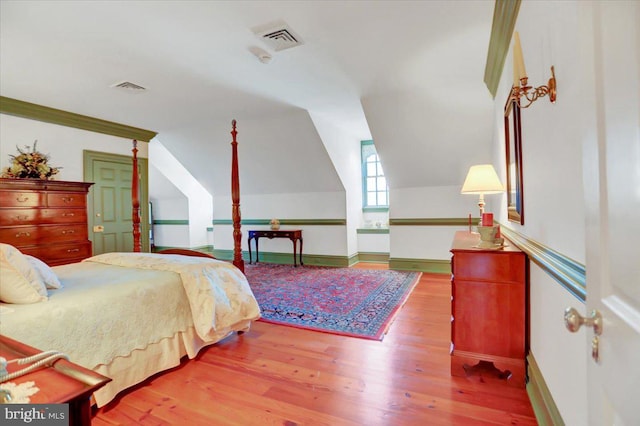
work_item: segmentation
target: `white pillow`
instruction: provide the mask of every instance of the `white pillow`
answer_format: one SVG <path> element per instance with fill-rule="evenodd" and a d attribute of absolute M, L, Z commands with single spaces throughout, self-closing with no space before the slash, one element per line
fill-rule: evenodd
<path fill-rule="evenodd" d="M 37 272 L 39 276 L 44 283 L 47 289 L 59 289 L 63 287 L 63 286 L 59 279 L 55 274 L 53 270 L 47 264 L 41 260 L 33 256 L 29 255 L 24 255 L 30 264 Z"/>
<path fill-rule="evenodd" d="M 47 293 L 45 285 L 36 271 L 20 251 L 16 248 L 10 245 L 0 243 L 0 301 L 7 303 L 24 304 L 35 303 L 47 300 Z"/>

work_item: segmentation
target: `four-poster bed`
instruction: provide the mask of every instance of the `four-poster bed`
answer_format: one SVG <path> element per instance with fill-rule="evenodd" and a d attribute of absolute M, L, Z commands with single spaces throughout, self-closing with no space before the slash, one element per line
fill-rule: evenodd
<path fill-rule="evenodd" d="M 165 250 L 160 253 L 142 253 L 141 244 L 137 141 L 133 140 L 132 209 L 134 245 L 132 253 L 106 253 L 51 268 L 37 259 L 26 256 L 0 236 L 0 256 L 3 286 L 0 290 L 2 333 L 11 338 L 42 350 L 54 349 L 67 354 L 73 362 L 113 379 L 94 394 L 96 404 L 101 407 L 112 400 L 116 394 L 156 373 L 177 366 L 184 355 L 194 358 L 201 348 L 215 343 L 235 332 L 245 332 L 260 315 L 260 309 L 243 272 L 240 244 L 241 239 L 236 120 L 232 121 L 232 207 L 234 242 L 233 264 L 215 259 L 207 254 L 184 249 Z M 17 285 L 15 293 L 8 292 L 6 283 Z"/>

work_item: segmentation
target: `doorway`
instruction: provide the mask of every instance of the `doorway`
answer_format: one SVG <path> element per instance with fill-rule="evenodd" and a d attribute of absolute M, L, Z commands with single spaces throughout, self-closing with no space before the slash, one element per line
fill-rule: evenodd
<path fill-rule="evenodd" d="M 87 199 L 89 238 L 92 242 L 94 255 L 110 252 L 133 252 L 132 208 L 131 193 L 132 160 L 130 156 L 85 150 L 83 154 L 84 172 L 84 180 L 95 184 L 90 189 Z M 149 252 L 149 214 L 148 191 L 148 160 L 144 158 L 138 158 L 138 172 L 140 184 L 140 217 L 142 252 Z"/>

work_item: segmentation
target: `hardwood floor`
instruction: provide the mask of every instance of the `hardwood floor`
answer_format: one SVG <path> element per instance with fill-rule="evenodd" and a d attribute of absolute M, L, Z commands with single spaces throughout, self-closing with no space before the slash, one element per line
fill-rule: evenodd
<path fill-rule="evenodd" d="M 537 425 L 526 390 L 508 386 L 488 372 L 464 378 L 450 376 L 450 284 L 448 275 L 424 274 L 382 342 L 333 335 L 260 322 L 256 322 L 247 334 L 231 337 L 202 351 L 196 359 L 186 361 L 169 372 L 159 374 L 123 394 L 109 405 L 98 410 L 93 419 L 93 426 L 116 425 L 333 425 Z M 363 268 L 386 268 L 382 265 L 359 264 Z"/>

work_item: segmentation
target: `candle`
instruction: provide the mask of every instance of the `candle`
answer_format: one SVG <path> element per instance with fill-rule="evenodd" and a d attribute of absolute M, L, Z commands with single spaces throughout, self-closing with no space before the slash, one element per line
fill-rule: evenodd
<path fill-rule="evenodd" d="M 515 38 L 514 45 L 514 66 L 518 73 L 519 79 L 526 78 L 526 72 L 519 34 L 517 31 L 514 34 Z"/>
<path fill-rule="evenodd" d="M 483 213 L 482 216 L 482 226 L 493 226 L 493 214 L 491 213 Z"/>

